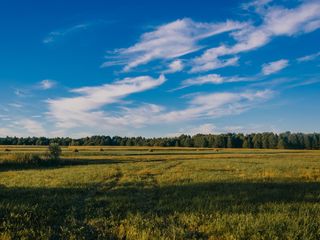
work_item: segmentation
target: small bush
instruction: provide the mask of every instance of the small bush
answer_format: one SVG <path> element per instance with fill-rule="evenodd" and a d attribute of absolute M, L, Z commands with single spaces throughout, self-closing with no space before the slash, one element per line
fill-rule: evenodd
<path fill-rule="evenodd" d="M 74 149 L 73 152 L 78 153 L 80 151 L 78 149 Z"/>
<path fill-rule="evenodd" d="M 102 148 L 100 148 L 100 151 L 104 151 L 104 149 Z"/>
<path fill-rule="evenodd" d="M 60 156 L 62 151 L 61 150 L 61 146 L 60 148 L 59 144 L 55 143 L 51 143 L 48 148 L 48 160 L 54 161 L 58 161 L 60 160 Z"/>

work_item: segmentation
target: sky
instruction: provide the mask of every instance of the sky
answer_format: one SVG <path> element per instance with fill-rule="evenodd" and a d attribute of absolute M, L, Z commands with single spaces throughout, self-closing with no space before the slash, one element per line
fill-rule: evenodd
<path fill-rule="evenodd" d="M 148 137 L 173 136 L 181 134 L 243 132 L 320 132 L 320 0 L 262 0 L 244 1 L 228 0 L 224 1 L 212 0 L 169 1 L 125 0 L 110 1 L 98 0 L 87 1 L 37 0 L 24 1 L 12 0 L 1 0 L 0 5 L 0 136 L 42 136 L 55 137 L 59 136 L 82 137 L 94 135 L 144 136 Z"/>

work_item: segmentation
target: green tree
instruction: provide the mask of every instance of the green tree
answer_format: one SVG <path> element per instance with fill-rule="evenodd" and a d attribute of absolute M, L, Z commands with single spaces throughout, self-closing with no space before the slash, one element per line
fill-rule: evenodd
<path fill-rule="evenodd" d="M 50 161 L 51 160 L 56 161 L 60 160 L 60 156 L 62 151 L 61 152 L 61 148 L 59 144 L 57 143 L 51 143 L 48 148 L 48 153 Z"/>
<path fill-rule="evenodd" d="M 260 133 L 259 133 L 255 135 L 254 134 L 253 140 L 253 144 L 254 148 L 262 148 L 262 137 Z"/>
<path fill-rule="evenodd" d="M 228 135 L 227 140 L 227 148 L 234 148 L 233 140 L 233 136 L 232 135 Z"/>

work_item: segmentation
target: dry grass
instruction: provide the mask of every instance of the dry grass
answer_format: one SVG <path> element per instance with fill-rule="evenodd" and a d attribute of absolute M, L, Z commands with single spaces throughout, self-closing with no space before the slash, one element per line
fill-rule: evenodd
<path fill-rule="evenodd" d="M 105 147 L 100 151 L 101 147 L 67 147 L 63 148 L 63 159 L 71 161 L 73 165 L 53 166 L 46 168 L 10 169 L 1 167 L 1 160 L 6 156 L 20 152 L 40 153 L 46 151 L 44 147 L 2 146 L 0 150 L 0 239 L 320 239 L 320 151 L 223 149 L 218 152 L 214 149 L 129 147 Z M 11 152 L 4 152 L 7 147 Z M 75 154 L 74 148 L 80 150 Z"/>

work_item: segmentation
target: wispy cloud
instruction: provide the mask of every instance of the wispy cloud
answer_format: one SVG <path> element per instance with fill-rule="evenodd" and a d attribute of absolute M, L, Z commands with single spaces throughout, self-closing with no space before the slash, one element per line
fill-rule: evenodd
<path fill-rule="evenodd" d="M 180 128 L 178 132 L 168 134 L 169 137 L 179 136 L 183 134 L 187 134 L 192 136 L 198 134 L 213 134 L 217 132 L 217 128 L 214 124 L 210 123 L 206 123 L 198 126 L 189 126 L 182 128 Z"/>
<path fill-rule="evenodd" d="M 258 91 L 236 92 L 211 93 L 191 96 L 191 99 L 186 102 L 186 106 L 180 109 L 174 109 L 173 108 L 150 103 L 138 103 L 134 106 L 121 103 L 122 99 L 131 94 L 148 90 L 163 84 L 165 80 L 164 76 L 154 79 L 147 76 L 142 77 L 128 78 L 113 83 L 95 87 L 87 87 L 71 90 L 72 93 L 79 94 L 79 96 L 48 100 L 49 111 L 47 114 L 50 120 L 55 122 L 56 129 L 71 129 L 85 127 L 89 128 L 98 127 L 102 131 L 113 131 L 115 128 L 124 130 L 135 129 L 156 124 L 166 124 L 182 122 L 189 122 L 198 119 L 212 119 L 241 113 L 255 107 L 261 103 L 273 97 L 274 93 L 269 90 Z M 111 104 L 116 104 L 119 106 L 108 111 L 104 107 Z"/>
<path fill-rule="evenodd" d="M 298 62 L 305 62 L 312 61 L 316 59 L 320 56 L 320 52 L 316 52 L 316 53 L 308 55 L 298 58 L 297 59 Z"/>
<path fill-rule="evenodd" d="M 50 132 L 46 130 L 40 121 L 35 121 L 35 120 L 23 117 L 18 120 L 15 118 L 10 119 L 10 122 L 4 125 L 6 127 L 0 128 L 0 136 L 17 136 L 21 137 L 36 136 L 40 137 L 41 136 L 49 136 Z"/>
<path fill-rule="evenodd" d="M 223 133 L 246 133 L 244 134 L 263 132 L 270 132 L 279 133 L 280 131 L 277 126 L 266 124 L 249 124 L 245 125 L 236 125 L 226 126 L 219 129 L 220 132 Z"/>
<path fill-rule="evenodd" d="M 262 65 L 262 74 L 265 75 L 269 75 L 280 71 L 285 68 L 289 65 L 289 61 L 285 59 L 282 59 L 280 60 L 268 63 Z"/>
<path fill-rule="evenodd" d="M 116 65 L 125 65 L 123 71 L 128 71 L 136 67 L 147 63 L 157 59 L 173 59 L 197 51 L 204 47 L 198 44 L 200 40 L 225 32 L 227 32 L 242 28 L 244 24 L 232 21 L 227 21 L 223 23 L 206 23 L 196 22 L 187 18 L 185 18 L 157 27 L 154 31 L 145 33 L 141 36 L 139 42 L 128 48 L 120 49 L 116 50 L 112 56 L 107 56 L 108 61 L 102 64 L 102 67 L 106 67 Z"/>
<path fill-rule="evenodd" d="M 263 23 L 258 26 L 248 26 L 232 33 L 231 35 L 237 43 L 231 47 L 224 44 L 217 47 L 211 48 L 205 51 L 203 55 L 195 58 L 192 62 L 192 67 L 191 72 L 199 72 L 211 70 L 221 67 L 221 64 L 226 60 L 221 60 L 222 57 L 229 56 L 256 49 L 265 45 L 270 42 L 273 37 L 280 36 L 291 36 L 301 34 L 308 33 L 320 28 L 320 24 L 316 24 L 320 21 L 320 3 L 315 1 L 308 1 L 295 8 L 289 9 L 277 6 L 268 7 L 265 11 L 260 12 Z"/>
<path fill-rule="evenodd" d="M 204 123 L 206 124 L 201 124 L 197 126 L 189 126 L 181 128 L 180 128 L 178 132 L 168 134 L 168 136 L 174 137 L 175 136 L 179 136 L 183 134 L 187 134 L 192 136 L 198 134 L 212 134 L 233 133 L 246 133 L 269 132 L 276 132 L 274 133 L 280 132 L 278 128 L 272 125 L 260 124 L 233 125 L 221 126 L 220 126 L 210 123 Z"/>
<path fill-rule="evenodd" d="M 231 115 L 240 113 L 252 108 L 256 104 L 261 101 L 269 99 L 273 96 L 273 92 L 268 90 L 264 90 L 266 91 L 261 91 L 241 93 L 228 92 L 208 94 L 199 95 L 194 97 L 189 103 L 189 105 L 186 109 L 168 112 L 161 115 L 161 119 L 166 122 L 183 121 L 186 119 L 213 118 Z"/>
<path fill-rule="evenodd" d="M 56 41 L 61 38 L 74 33 L 85 30 L 91 25 L 89 24 L 78 24 L 71 27 L 54 31 L 51 32 L 43 39 L 43 43 L 46 44 L 52 43 Z"/>
<path fill-rule="evenodd" d="M 24 106 L 22 104 L 16 103 L 9 103 L 8 105 L 11 107 L 17 108 L 21 108 Z"/>
<path fill-rule="evenodd" d="M 111 119 L 115 122 L 122 123 L 125 125 L 133 127 L 132 123 L 139 123 L 139 126 L 156 124 L 175 123 L 184 123 L 199 119 L 210 119 L 237 114 L 239 114 L 255 107 L 262 102 L 267 100 L 273 97 L 274 92 L 269 90 L 262 90 L 264 91 L 243 92 L 245 93 L 233 92 L 229 92 L 205 94 L 193 96 L 185 108 L 181 109 L 173 110 L 168 109 L 162 106 L 152 105 L 145 105 L 138 108 L 128 108 Z"/>
<path fill-rule="evenodd" d="M 308 79 L 303 81 L 297 81 L 294 83 L 290 84 L 286 86 L 287 89 L 299 87 L 306 86 L 314 84 L 320 83 L 320 79 L 318 78 L 310 78 L 312 79 Z"/>
<path fill-rule="evenodd" d="M 39 83 L 39 87 L 44 90 L 47 90 L 52 88 L 55 87 L 56 83 L 54 80 L 46 79 L 44 80 L 43 80 Z"/>
<path fill-rule="evenodd" d="M 39 121 L 37 121 L 30 119 L 23 119 L 19 121 L 15 124 L 17 125 L 25 130 L 28 135 L 31 136 L 47 136 L 48 134 L 48 133 Z"/>
<path fill-rule="evenodd" d="M 267 7 L 269 3 L 273 2 L 273 0 L 255 0 L 242 4 L 241 7 L 245 10 L 250 10 L 252 9 L 256 12 L 260 13 L 266 10 L 266 6 Z"/>
<path fill-rule="evenodd" d="M 56 121 L 59 127 L 66 128 L 83 124 L 86 125 L 94 125 L 97 123 L 97 119 L 105 119 L 104 112 L 97 110 L 104 106 L 114 103 L 131 94 L 140 92 L 151 89 L 164 83 L 166 79 L 162 74 L 157 80 L 148 76 L 143 76 L 131 78 L 127 78 L 113 83 L 95 87 L 85 87 L 71 90 L 71 92 L 80 95 L 74 97 L 55 99 L 48 100 L 49 109 L 48 116 Z"/>
<path fill-rule="evenodd" d="M 20 136 L 19 132 L 17 131 L 15 131 L 7 127 L 3 127 L 5 128 L 0 128 L 0 135 L 1 137 L 8 136 Z"/>
<path fill-rule="evenodd" d="M 179 72 L 183 70 L 184 66 L 182 61 L 178 59 L 179 60 L 175 60 L 169 64 L 168 69 L 163 72 L 165 73 L 174 73 Z"/>
<path fill-rule="evenodd" d="M 192 69 L 189 71 L 192 73 L 203 72 L 216 69 L 223 68 L 229 66 L 236 66 L 238 65 L 239 57 L 232 57 L 224 59 L 214 58 L 212 58 L 212 53 L 214 52 L 207 51 L 205 54 L 198 58 L 194 59 Z M 217 47 L 216 49 L 218 53 L 220 51 Z M 221 47 L 220 49 L 225 49 L 225 47 Z"/>
<path fill-rule="evenodd" d="M 14 93 L 15 95 L 19 97 L 23 97 L 30 96 L 30 94 L 28 90 L 16 89 L 15 88 Z"/>
<path fill-rule="evenodd" d="M 257 77 L 256 76 L 252 77 L 246 77 L 232 76 L 228 77 L 222 76 L 218 74 L 209 74 L 201 76 L 200 76 L 187 79 L 183 81 L 182 80 L 181 86 L 170 91 L 174 91 L 177 90 L 196 85 L 213 84 L 217 85 L 218 84 L 229 83 L 236 82 L 253 81 L 257 79 Z"/>

